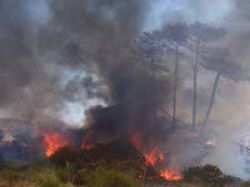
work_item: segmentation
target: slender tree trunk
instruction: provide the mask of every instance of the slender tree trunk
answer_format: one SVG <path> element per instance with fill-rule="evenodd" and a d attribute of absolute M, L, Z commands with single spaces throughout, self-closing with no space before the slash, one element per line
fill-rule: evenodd
<path fill-rule="evenodd" d="M 176 125 L 176 108 L 177 94 L 178 74 L 178 55 L 179 47 L 177 43 L 175 51 L 175 60 L 174 75 L 174 90 L 173 103 L 173 107 L 172 122 L 172 128 L 175 129 Z"/>
<path fill-rule="evenodd" d="M 212 110 L 215 99 L 215 96 L 218 85 L 218 81 L 219 83 L 221 73 L 219 72 L 218 71 L 214 81 L 213 86 L 212 94 L 211 96 L 209 105 L 204 119 L 203 126 L 203 130 L 206 127 L 210 114 Z"/>
<path fill-rule="evenodd" d="M 199 62 L 200 48 L 199 50 L 200 46 L 200 41 L 198 38 L 196 45 L 196 51 L 195 62 L 194 69 L 193 86 L 193 103 L 192 120 L 192 129 L 195 130 L 196 128 L 196 118 L 197 102 L 197 78 Z"/>

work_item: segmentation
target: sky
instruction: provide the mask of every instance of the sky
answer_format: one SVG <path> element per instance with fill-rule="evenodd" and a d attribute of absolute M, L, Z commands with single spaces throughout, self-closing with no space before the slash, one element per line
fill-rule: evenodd
<path fill-rule="evenodd" d="M 145 30 L 150 29 L 148 30 L 153 30 L 161 27 L 165 24 L 169 22 L 183 21 L 188 22 L 198 21 L 205 22 L 213 24 L 222 24 L 229 15 L 234 8 L 234 4 L 232 0 L 201 0 L 203 1 L 197 0 L 178 0 L 174 1 L 170 0 L 156 0 L 154 1 L 150 1 L 150 7 L 149 13 L 145 21 Z"/>

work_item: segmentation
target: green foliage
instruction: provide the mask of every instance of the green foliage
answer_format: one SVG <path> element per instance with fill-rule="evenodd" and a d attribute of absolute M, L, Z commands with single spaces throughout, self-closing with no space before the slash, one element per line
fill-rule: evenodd
<path fill-rule="evenodd" d="M 13 170 L 7 169 L 0 171 L 0 187 L 61 187 L 132 187 L 142 187 L 141 183 L 130 174 L 132 173 L 127 174 L 127 173 L 112 168 L 105 162 L 99 162 L 97 166 L 93 168 L 87 168 L 77 169 L 69 165 L 65 167 L 57 168 L 49 166 L 38 166 L 38 165 L 27 168 L 20 170 Z M 250 187 L 250 182 L 245 182 L 240 185 L 240 179 L 229 176 L 224 176 L 217 167 L 209 165 L 205 165 L 207 166 L 195 167 L 185 170 L 185 181 L 175 182 L 158 181 L 157 179 L 148 181 L 143 185 L 146 187 L 180 187 L 184 186 L 189 187 L 212 186 L 223 187 L 225 183 L 243 187 Z M 223 180 L 220 181 L 215 179 L 219 179 L 221 175 Z M 189 182 L 188 180 L 189 175 Z"/>
<path fill-rule="evenodd" d="M 70 163 L 68 163 L 67 162 L 66 167 L 58 168 L 56 169 L 56 173 L 60 180 L 66 183 L 73 183 L 75 180 L 76 173 L 76 169 L 75 166 Z"/>
<path fill-rule="evenodd" d="M 89 169 L 85 168 L 77 171 L 74 175 L 74 184 L 77 185 L 82 186 L 101 187 L 118 187 L 116 186 L 123 187 L 134 187 L 138 185 L 139 184 L 137 180 L 133 177 L 132 176 L 122 172 L 115 170 L 109 169 L 103 166 L 100 166 L 94 169 Z"/>
<path fill-rule="evenodd" d="M 10 185 L 10 187 L 14 186 L 14 185 L 18 180 L 22 180 L 23 178 L 22 174 L 19 172 L 13 170 L 7 169 L 6 169 L 2 171 L 1 170 L 0 175 L 2 180 L 5 180 L 9 187 Z"/>
<path fill-rule="evenodd" d="M 75 180 L 74 183 L 78 185 L 85 185 L 90 183 L 93 178 L 92 173 L 94 171 L 90 171 L 89 169 L 82 169 L 78 171 L 77 172 L 75 176 Z"/>
<path fill-rule="evenodd" d="M 211 165 L 207 164 L 209 165 L 193 167 L 188 168 L 185 170 L 183 172 L 184 179 L 189 182 L 200 182 L 208 184 L 211 186 L 224 186 L 225 182 L 225 177 L 219 168 L 215 166 Z"/>
<path fill-rule="evenodd" d="M 89 186 L 94 187 L 134 187 L 138 186 L 138 181 L 132 177 L 124 173 L 118 171 L 112 170 L 107 169 L 102 167 L 98 167 L 100 168 L 97 168 L 88 173 L 86 171 L 82 171 L 78 174 L 82 174 L 82 175 L 85 180 L 84 182 L 86 182 Z"/>
<path fill-rule="evenodd" d="M 53 170 L 49 170 L 49 168 L 46 172 L 46 170 L 43 172 L 39 174 L 38 182 L 41 186 L 42 187 L 52 187 L 59 186 L 61 183 L 57 177 L 54 171 Z"/>
<path fill-rule="evenodd" d="M 55 170 L 49 169 L 45 170 L 43 170 L 45 171 L 39 174 L 38 182 L 39 186 L 44 187 L 73 187 L 73 185 L 69 184 L 64 184 L 58 177 Z"/>

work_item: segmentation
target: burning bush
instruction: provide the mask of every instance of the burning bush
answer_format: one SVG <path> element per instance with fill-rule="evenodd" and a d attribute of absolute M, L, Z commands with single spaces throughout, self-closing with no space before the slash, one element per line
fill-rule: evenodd
<path fill-rule="evenodd" d="M 64 147 L 56 151 L 49 159 L 57 168 L 57 175 L 61 181 L 65 183 L 70 182 L 77 185 L 99 186 L 108 187 L 128 187 L 137 186 L 135 185 L 137 182 L 133 176 L 141 176 L 144 170 L 143 169 L 145 161 L 141 155 L 137 151 L 130 143 L 122 141 L 118 141 L 107 144 L 96 144 L 93 148 L 89 149 L 77 149 L 70 147 Z M 129 175 L 126 173 L 130 173 Z"/>
<path fill-rule="evenodd" d="M 98 144 L 90 149 L 75 149 L 71 147 L 65 147 L 58 150 L 49 158 L 52 163 L 59 168 L 64 168 L 69 164 L 75 168 L 74 174 L 80 170 L 85 169 L 94 169 L 99 167 L 99 166 L 122 172 L 131 174 L 136 177 L 142 179 L 151 179 L 160 178 L 160 174 L 153 166 L 148 164 L 143 155 L 135 149 L 133 145 L 130 142 L 118 140 L 107 144 Z"/>
<path fill-rule="evenodd" d="M 117 140 L 119 141 L 115 141 L 108 144 L 98 144 L 93 147 L 94 148 L 88 149 L 80 149 L 69 147 L 64 147 L 56 151 L 50 158 L 51 161 L 58 166 L 64 166 L 69 162 L 82 168 L 83 167 L 94 167 L 98 164 L 97 163 L 101 161 L 106 163 L 111 166 L 112 165 L 118 165 L 122 168 L 124 166 L 126 166 L 122 163 L 127 163 L 131 161 L 136 161 L 139 165 L 143 165 L 145 161 L 143 157 L 129 142 L 123 141 Z M 133 165 L 130 166 L 133 167 Z"/>
<path fill-rule="evenodd" d="M 46 150 L 45 151 L 46 156 L 48 156 L 48 157 L 52 155 L 59 149 L 65 146 L 69 145 L 69 144 L 68 140 L 59 133 L 55 132 L 46 132 L 48 133 L 44 133 L 43 136 L 44 145 Z"/>

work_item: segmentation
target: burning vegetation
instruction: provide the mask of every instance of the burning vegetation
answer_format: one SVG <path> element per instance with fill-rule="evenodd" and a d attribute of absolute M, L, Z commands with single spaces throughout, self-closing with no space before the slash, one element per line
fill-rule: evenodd
<path fill-rule="evenodd" d="M 45 162 L 45 168 L 51 171 L 45 180 L 36 179 L 40 186 L 63 186 L 68 183 L 77 186 L 106 187 L 135 187 L 149 183 L 197 183 L 202 184 L 206 183 L 221 186 L 232 179 L 224 174 L 218 167 L 210 165 L 201 166 L 211 161 L 217 164 L 227 173 L 249 179 L 249 138 L 245 138 L 233 146 L 228 146 L 247 128 L 234 125 L 240 123 L 249 124 L 250 119 L 248 112 L 237 115 L 238 107 L 249 112 L 248 100 L 250 87 L 248 83 L 250 79 L 248 62 L 249 28 L 243 26 L 249 24 L 249 3 L 245 0 L 239 2 L 234 0 L 219 0 L 211 3 L 207 0 L 196 2 L 192 0 L 181 1 L 161 0 L 150 1 L 146 0 L 85 0 L 67 1 L 39 0 L 34 2 L 30 0 L 0 0 L 0 158 L 0 166 L 4 172 L 0 176 L 0 184 L 5 175 L 13 179 L 18 174 L 12 171 L 6 174 L 4 168 L 11 168 L 9 163 L 28 172 L 33 171 L 32 164 L 37 161 Z M 225 151 L 236 149 L 240 151 L 247 164 L 235 163 L 239 157 Z M 47 181 L 59 183 L 55 185 L 46 184 Z M 8 186 L 13 186 L 10 179 Z M 40 176 L 39 169 L 35 173 Z"/>
<path fill-rule="evenodd" d="M 48 132 L 43 134 L 43 140 L 45 151 L 46 156 L 48 156 L 48 157 L 52 155 L 59 149 L 68 145 L 69 145 L 69 143 L 67 139 L 61 134 L 57 132 Z"/>
<path fill-rule="evenodd" d="M 102 144 L 96 143 L 98 144 L 83 143 L 80 149 L 76 147 L 69 148 L 73 145 L 64 137 L 63 133 L 55 132 L 50 131 L 43 134 L 43 142 L 45 151 L 45 155 L 57 164 L 64 165 L 68 162 L 72 163 L 80 167 L 84 167 L 82 165 L 89 167 L 89 166 L 96 167 L 99 161 L 103 161 L 107 162 L 112 165 L 113 164 L 118 165 L 115 167 L 122 168 L 127 164 L 131 164 L 136 163 L 137 167 L 136 170 L 138 178 L 142 178 L 142 176 L 146 179 L 155 179 L 160 178 L 164 179 L 168 181 L 177 181 L 182 180 L 182 176 L 180 172 L 175 169 L 166 168 L 161 170 L 161 163 L 164 162 L 165 157 L 163 153 L 158 146 L 153 147 L 152 149 L 147 151 L 143 151 L 143 146 L 139 147 L 134 141 L 133 136 L 126 141 L 121 139 L 122 140 L 115 140 L 110 143 Z M 132 170 L 134 166 L 130 165 L 125 169 L 130 169 Z M 145 173 L 148 169 L 151 173 L 145 175 Z M 141 140 L 137 139 L 137 143 Z M 81 160 L 78 164 L 77 160 Z M 141 141 L 140 145 L 143 145 Z"/>
<path fill-rule="evenodd" d="M 174 170 L 169 169 L 165 169 L 167 170 L 160 171 L 160 176 L 164 178 L 169 181 L 178 181 L 183 179 L 182 175 L 178 172 Z"/>

